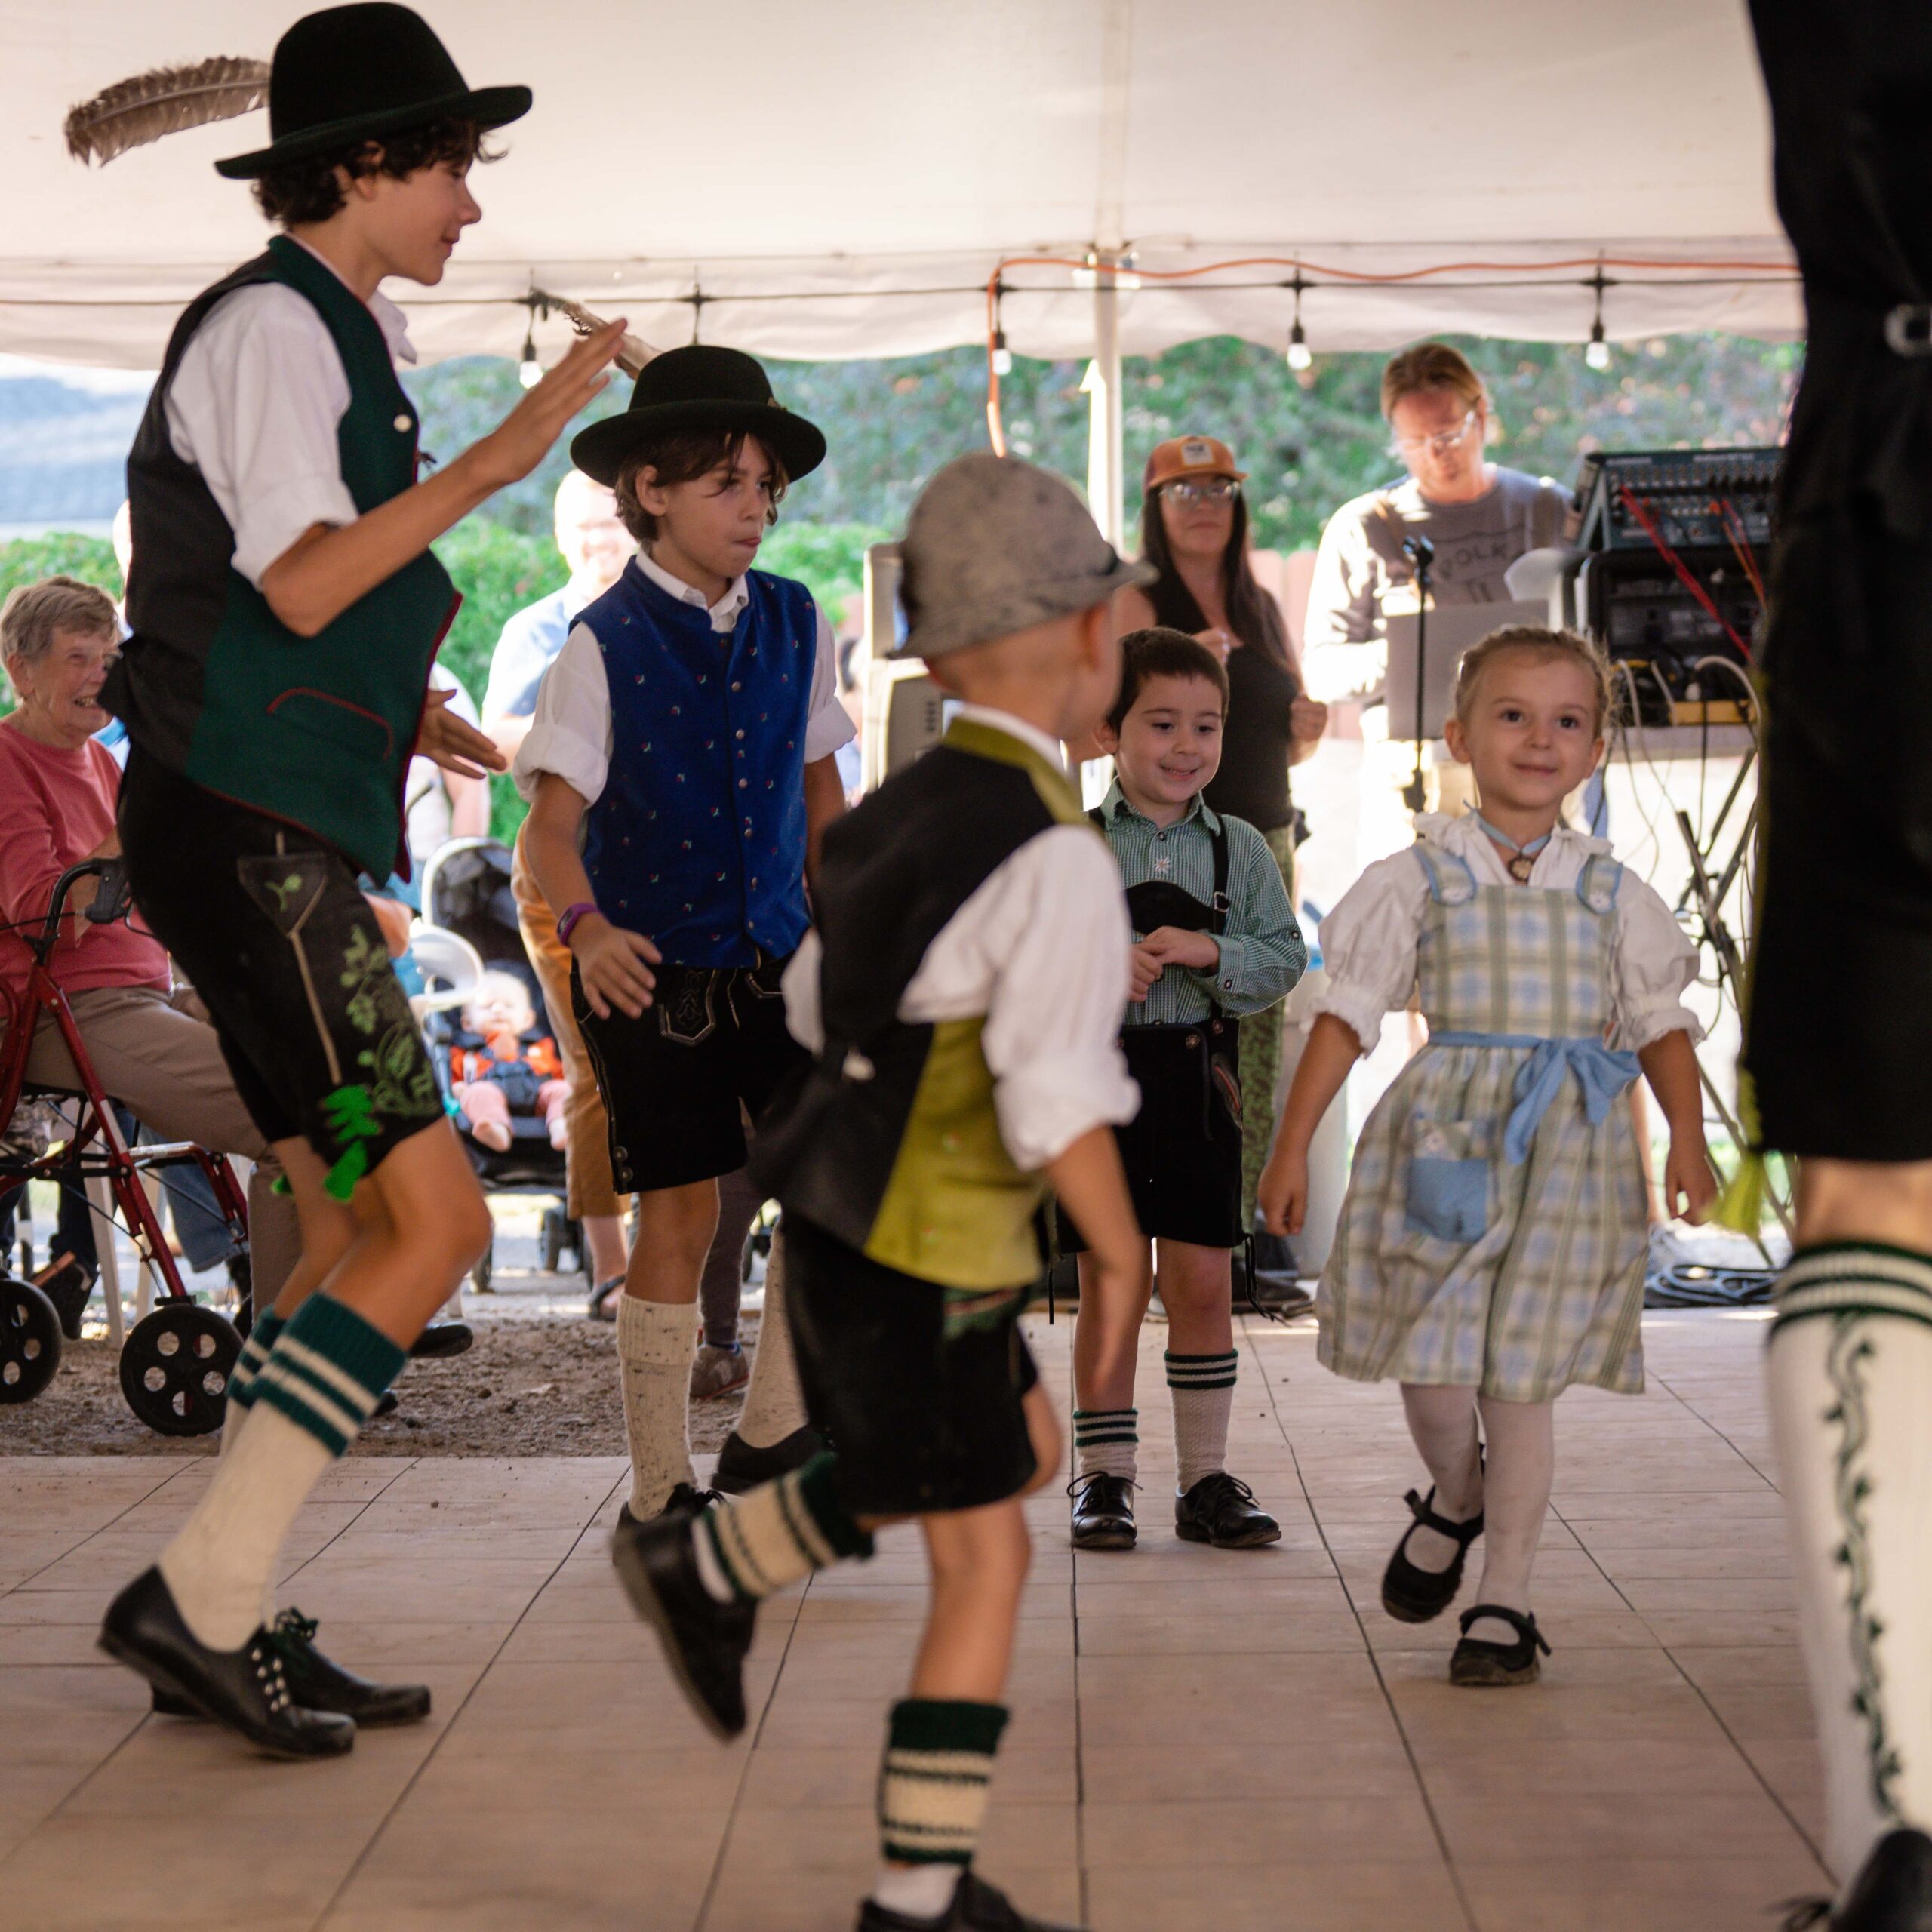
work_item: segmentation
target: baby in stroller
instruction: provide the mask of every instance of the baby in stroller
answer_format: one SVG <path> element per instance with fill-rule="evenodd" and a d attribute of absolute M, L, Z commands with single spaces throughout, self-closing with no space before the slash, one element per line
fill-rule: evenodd
<path fill-rule="evenodd" d="M 555 1038 L 539 1029 L 530 995 L 522 980 L 512 972 L 494 968 L 485 971 L 460 1013 L 463 1031 L 451 1042 L 451 1094 L 472 1137 L 483 1147 L 502 1153 L 512 1145 L 512 1116 L 534 1117 L 543 1121 L 552 1147 L 561 1149 L 565 1142 L 565 1105 L 567 1088 Z"/>

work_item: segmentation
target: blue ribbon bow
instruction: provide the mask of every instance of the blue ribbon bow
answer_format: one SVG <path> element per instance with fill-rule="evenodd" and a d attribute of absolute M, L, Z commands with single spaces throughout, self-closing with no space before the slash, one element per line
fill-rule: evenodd
<path fill-rule="evenodd" d="M 1503 1150 L 1506 1160 L 1513 1166 L 1526 1161 L 1534 1136 L 1568 1073 L 1575 1075 L 1587 1118 L 1592 1125 L 1602 1123 L 1619 1095 L 1639 1077 L 1641 1066 L 1635 1052 L 1610 1049 L 1596 1036 L 1552 1038 L 1452 1030 L 1431 1034 L 1431 1045 L 1532 1049 L 1518 1073 L 1513 1089 L 1515 1103 L 1507 1124 Z"/>

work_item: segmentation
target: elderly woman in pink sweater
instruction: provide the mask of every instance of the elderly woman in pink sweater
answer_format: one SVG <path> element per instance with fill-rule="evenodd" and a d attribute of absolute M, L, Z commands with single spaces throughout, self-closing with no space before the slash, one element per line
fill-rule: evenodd
<path fill-rule="evenodd" d="M 121 636 L 116 609 L 103 592 L 58 576 L 14 591 L 0 609 L 0 656 L 18 704 L 0 723 L 0 1020 L 8 1023 L 27 986 L 31 953 L 20 928 L 39 928 L 61 873 L 79 861 L 118 854 L 115 817 L 120 771 L 94 735 L 109 721 L 96 700 Z M 213 1029 L 177 1004 L 167 954 L 138 921 L 93 926 L 79 915 L 95 889 L 91 877 L 69 893 L 69 913 L 51 959 L 101 1086 L 165 1140 L 184 1140 L 256 1163 L 249 1189 L 251 1260 L 258 1306 L 269 1306 L 293 1267 L 301 1245 L 292 1201 L 271 1190 L 281 1171 L 238 1094 Z M 78 1091 L 78 1075 L 58 1032 L 43 1021 L 29 1054 L 28 1078 L 32 1084 Z"/>

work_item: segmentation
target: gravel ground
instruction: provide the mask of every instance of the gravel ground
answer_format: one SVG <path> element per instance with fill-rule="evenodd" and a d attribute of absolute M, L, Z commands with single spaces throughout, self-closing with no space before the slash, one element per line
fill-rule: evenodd
<path fill-rule="evenodd" d="M 613 1325 L 587 1320 L 582 1278 L 544 1273 L 537 1267 L 537 1203 L 511 1196 L 492 1202 L 498 1223 L 494 1291 L 487 1296 L 466 1291 L 463 1315 L 475 1331 L 475 1345 L 459 1358 L 411 1363 L 395 1385 L 400 1409 L 365 1427 L 351 1453 L 490 1457 L 622 1455 L 626 1448 Z M 96 1297 L 80 1341 L 67 1343 L 54 1382 L 31 1404 L 0 1407 L 0 1455 L 212 1454 L 218 1437 L 171 1438 L 152 1433 L 128 1409 L 118 1386 L 117 1355 L 106 1337 L 102 1304 Z M 742 1408 L 742 1392 L 697 1406 L 692 1415 L 692 1447 L 700 1454 L 719 1448 Z M 755 1348 L 761 1287 L 748 1295 L 740 1338 L 749 1351 Z M 225 1278 L 215 1272 L 188 1280 L 212 1304 L 226 1306 Z M 124 1285 L 134 1281 L 132 1255 L 122 1243 Z"/>

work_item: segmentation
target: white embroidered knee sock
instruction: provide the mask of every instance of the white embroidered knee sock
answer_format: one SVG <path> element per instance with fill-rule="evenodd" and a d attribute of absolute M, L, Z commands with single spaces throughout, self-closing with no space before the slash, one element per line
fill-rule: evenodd
<path fill-rule="evenodd" d="M 1835 1245 L 1796 1254 L 1780 1282 L 1780 1312 L 1767 1353 L 1770 1414 L 1796 1563 L 1802 1644 L 1826 1765 L 1828 1860 L 1842 1883 L 1850 1884 L 1876 1838 L 1903 1823 L 1932 1829 L 1932 1260 L 1887 1249 Z"/>
<path fill-rule="evenodd" d="M 663 1303 L 623 1294 L 618 1299 L 617 1345 L 621 1374 L 623 1404 L 633 1472 L 629 1509 L 639 1521 L 660 1513 L 678 1484 L 695 1484 L 689 1447 L 688 1405 L 690 1371 L 697 1316 L 694 1303 Z"/>
<path fill-rule="evenodd" d="M 774 1235 L 768 1261 L 763 1309 L 749 1383 L 736 1432 L 746 1444 L 754 1447 L 771 1447 L 806 1425 L 807 1414 L 792 1346 L 785 1302 L 785 1244 L 782 1229 Z"/>
<path fill-rule="evenodd" d="M 1238 1354 L 1232 1352 L 1199 1356 L 1165 1352 L 1164 1364 L 1172 1409 L 1177 1466 L 1177 1490 L 1183 1496 L 1204 1477 L 1226 1469 L 1227 1438 L 1238 1371 Z"/>

